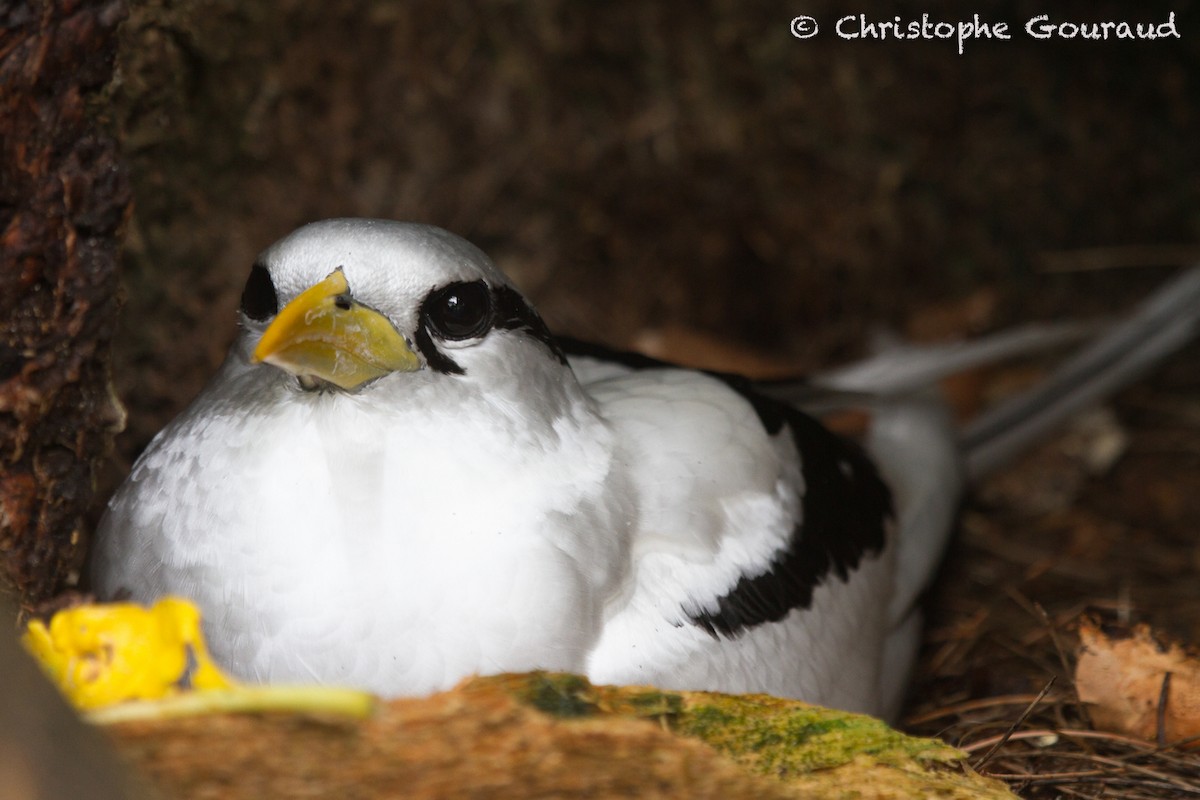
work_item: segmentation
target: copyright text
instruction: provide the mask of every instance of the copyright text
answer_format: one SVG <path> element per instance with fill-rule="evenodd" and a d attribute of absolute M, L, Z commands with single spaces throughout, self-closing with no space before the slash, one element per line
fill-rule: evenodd
<path fill-rule="evenodd" d="M 944 40 L 956 42 L 958 53 L 963 55 L 967 42 L 986 39 L 1006 41 L 1013 38 L 1014 30 L 1008 21 L 985 21 L 976 13 L 971 19 L 951 21 L 934 19 L 928 14 L 908 19 L 897 16 L 889 20 L 876 20 L 865 13 L 840 17 L 831 27 L 838 37 L 847 40 Z M 1016 31 L 1038 40 L 1060 39 L 1065 40 L 1078 39 L 1099 41 L 1180 38 L 1173 11 L 1166 20 L 1158 22 L 1103 21 L 1089 22 L 1053 19 L 1049 14 L 1040 14 L 1025 21 Z M 792 18 L 790 26 L 792 35 L 799 39 L 809 39 L 821 33 L 822 24 L 812 16 L 803 15 Z"/>

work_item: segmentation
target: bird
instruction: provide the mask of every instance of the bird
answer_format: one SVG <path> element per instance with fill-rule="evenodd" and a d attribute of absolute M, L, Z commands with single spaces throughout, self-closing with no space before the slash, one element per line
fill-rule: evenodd
<path fill-rule="evenodd" d="M 598 683 L 775 695 L 887 717 L 897 714 L 920 638 L 920 599 L 943 555 L 966 485 L 1078 409 L 1128 382 L 1193 337 L 1200 277 L 1190 272 L 1124 324 L 1102 334 L 1043 385 L 960 430 L 927 386 L 945 368 L 1082 335 L 1061 329 L 997 338 L 971 350 L 904 350 L 802 381 L 759 384 L 737 375 L 697 370 L 552 334 L 534 308 L 481 250 L 450 232 L 429 225 L 370 219 L 332 219 L 307 224 L 270 246 L 253 263 L 241 298 L 238 334 L 224 362 L 195 400 L 151 441 L 108 504 L 93 541 L 91 579 L 96 596 L 145 602 L 178 594 L 199 604 L 212 656 L 238 679 L 266 683 L 312 682 L 360 687 L 391 698 L 444 691 L 470 675 L 535 670 L 577 672 Z M 866 408 L 871 428 L 859 441 L 834 433 L 817 419 L 820 410 Z"/>

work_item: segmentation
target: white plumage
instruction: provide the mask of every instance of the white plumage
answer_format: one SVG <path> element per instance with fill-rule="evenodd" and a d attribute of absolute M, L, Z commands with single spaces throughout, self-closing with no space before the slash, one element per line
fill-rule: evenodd
<path fill-rule="evenodd" d="M 199 602 L 214 655 L 234 674 L 257 681 L 344 683 L 391 695 L 421 694 L 449 687 L 466 675 L 541 668 L 585 673 L 595 681 L 781 695 L 877 713 L 896 709 L 920 629 L 912 608 L 943 548 L 960 492 L 963 474 L 954 432 L 934 404 L 893 398 L 878 406 L 869 445 L 891 487 L 896 509 L 867 458 L 784 404 L 756 394 L 744 382 L 564 345 L 567 356 L 505 277 L 472 245 L 437 228 L 373 220 L 333 220 L 306 226 L 265 251 L 253 271 L 243 301 L 242 330 L 220 370 L 194 403 L 155 438 L 111 502 L 97 536 L 92 579 L 98 594 L 148 600 L 169 592 Z"/>

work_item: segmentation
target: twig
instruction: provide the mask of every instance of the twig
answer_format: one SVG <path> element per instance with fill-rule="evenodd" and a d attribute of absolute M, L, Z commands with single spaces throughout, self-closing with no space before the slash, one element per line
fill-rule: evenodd
<path fill-rule="evenodd" d="M 1060 661 L 1064 676 L 1072 676 L 1073 672 L 1055 625 L 1042 605 L 1035 602 L 1034 606 L 1039 613 L 1045 625 Z M 1080 697 L 1074 680 L 1069 680 L 1071 693 L 1074 698 L 1077 712 L 1086 725 L 1092 726 L 1090 711 Z"/>
<path fill-rule="evenodd" d="M 1160 752 L 1153 744 L 1143 740 L 1111 732 L 1080 729 L 1062 729 L 1040 728 L 1008 734 L 1009 741 L 1015 741 L 1041 738 L 1047 736 L 1064 736 L 1072 738 L 1101 740 L 1141 749 L 1143 753 L 1137 755 L 1151 755 Z M 959 747 L 965 752 L 971 753 L 984 748 L 1002 738 L 1002 734 Z"/>
<path fill-rule="evenodd" d="M 995 743 L 973 767 L 977 770 L 981 769 L 992 757 L 1011 737 L 1030 715 L 1046 695 L 1055 682 L 1056 678 L 1052 676 L 1040 693 L 1026 708 L 1005 734 Z"/>
<path fill-rule="evenodd" d="M 1026 705 L 1036 700 L 1039 695 L 1029 694 L 1015 694 L 982 698 L 965 701 L 936 709 L 932 709 L 907 718 L 903 721 L 906 727 L 914 726 L 949 716 L 957 716 L 1001 706 L 1014 705 Z"/>
<path fill-rule="evenodd" d="M 1169 701 L 1172 672 L 1166 671 L 1163 677 L 1156 712 L 1156 741 L 1160 749 L 1165 747 L 1167 742 L 1166 729 L 1167 712 Z"/>

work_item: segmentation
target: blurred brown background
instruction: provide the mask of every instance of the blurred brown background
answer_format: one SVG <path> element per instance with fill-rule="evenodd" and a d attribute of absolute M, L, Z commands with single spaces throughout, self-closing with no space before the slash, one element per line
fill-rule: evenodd
<path fill-rule="evenodd" d="M 133 3 L 105 115 L 122 140 L 132 172 L 136 204 L 125 254 L 126 301 L 114 371 L 131 420 L 120 446 L 124 462 L 195 393 L 218 363 L 235 329 L 237 296 L 255 253 L 300 223 L 341 214 L 429 221 L 462 234 L 487 250 L 539 306 L 554 329 L 622 345 L 646 328 L 681 327 L 810 367 L 851 355 L 876 325 L 920 330 L 925 314 L 990 287 L 981 312 L 957 314 L 945 327 L 989 327 L 1034 316 L 1116 308 L 1164 277 L 1170 264 L 1200 251 L 1199 44 L 1194 1 L 1133 9 L 1113 3 L 1054 4 L 1053 20 L 1164 22 L 1173 10 L 1181 38 L 1148 42 L 1034 41 L 1024 34 L 1024 21 L 1050 9 L 1039 3 L 887 4 L 684 2 L 384 2 L 380 0 L 154 0 Z M 971 14 L 1010 24 L 1011 41 L 968 41 L 961 57 L 949 41 L 844 41 L 832 32 L 836 19 L 849 13 L 956 21 Z M 1106 248 L 1065 262 L 1083 267 L 1131 261 L 1152 269 L 1063 274 L 1046 272 L 1048 254 Z M 815 16 L 823 31 L 803 42 L 791 36 L 788 22 L 799 13 Z"/>

